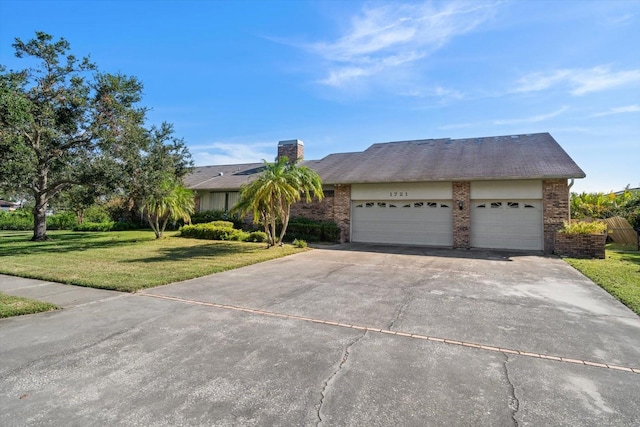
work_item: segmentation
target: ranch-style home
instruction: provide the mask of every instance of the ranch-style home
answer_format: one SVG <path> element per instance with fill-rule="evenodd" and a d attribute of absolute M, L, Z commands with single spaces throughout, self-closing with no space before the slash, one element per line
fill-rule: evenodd
<path fill-rule="evenodd" d="M 296 159 L 319 174 L 323 182 L 325 199 L 308 204 L 298 203 L 292 207 L 292 216 L 334 221 L 342 230 L 341 241 L 462 248 L 493 248 L 553 252 L 555 232 L 569 217 L 570 188 L 574 178 L 584 178 L 585 174 L 549 133 L 530 134 L 460 139 L 432 139 L 378 143 L 361 152 L 331 154 L 320 160 L 303 160 L 304 143 L 299 140 L 279 141 L 278 155 Z M 196 167 L 186 179 L 187 187 L 196 191 L 196 210 L 229 210 L 238 200 L 240 187 L 255 178 L 262 170 L 262 163 Z"/>

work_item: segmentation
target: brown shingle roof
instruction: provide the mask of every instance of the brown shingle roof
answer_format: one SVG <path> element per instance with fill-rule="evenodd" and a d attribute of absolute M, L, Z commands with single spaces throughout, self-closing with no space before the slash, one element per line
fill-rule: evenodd
<path fill-rule="evenodd" d="M 586 176 L 549 133 L 532 134 L 462 139 L 435 139 L 382 143 L 374 144 L 363 152 L 332 154 L 320 160 L 305 161 L 303 164 L 317 171 L 325 184 L 437 181 L 580 178 Z M 188 182 L 194 182 L 190 175 L 187 185 L 194 189 L 233 189 L 248 181 L 255 175 L 246 171 L 259 173 L 260 163 L 247 165 L 217 166 L 197 168 L 193 175 L 206 177 L 207 181 L 198 179 L 198 183 L 190 186 Z M 225 168 L 237 168 L 236 174 L 227 179 Z M 224 176 L 217 178 L 213 175 L 220 170 Z M 203 170 L 208 168 L 212 171 L 207 173 Z M 245 171 L 241 176 L 237 171 Z"/>

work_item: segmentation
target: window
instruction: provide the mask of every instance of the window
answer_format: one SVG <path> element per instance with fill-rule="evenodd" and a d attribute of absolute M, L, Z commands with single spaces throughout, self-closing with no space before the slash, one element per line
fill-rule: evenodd
<path fill-rule="evenodd" d="M 530 208 L 534 208 L 536 207 L 530 204 L 525 203 L 524 206 L 525 209 Z"/>
<path fill-rule="evenodd" d="M 437 208 L 438 206 L 439 205 L 435 202 L 427 202 L 427 207 L 432 208 Z"/>
<path fill-rule="evenodd" d="M 386 203 L 382 202 L 378 202 L 377 205 L 379 207 L 385 207 L 387 206 Z"/>
<path fill-rule="evenodd" d="M 502 202 L 491 202 L 491 203 L 490 207 L 493 208 L 501 208 L 502 206 Z"/>
<path fill-rule="evenodd" d="M 364 206 L 361 204 L 359 204 L 354 207 L 358 208 L 362 208 Z"/>
<path fill-rule="evenodd" d="M 486 208 L 486 204 L 482 203 L 484 204 L 477 205 L 476 208 Z"/>
<path fill-rule="evenodd" d="M 372 202 L 367 202 L 365 205 L 365 207 L 370 208 L 368 207 L 373 207 L 374 205 L 374 203 Z"/>
<path fill-rule="evenodd" d="M 449 208 L 449 206 L 445 204 L 441 204 L 440 207 L 443 208 Z"/>
<path fill-rule="evenodd" d="M 201 206 L 202 210 L 214 210 L 227 212 L 236 205 L 239 200 L 239 192 L 210 192 L 208 200 L 204 202 Z"/>
<path fill-rule="evenodd" d="M 419 208 L 419 207 L 423 207 L 424 203 L 422 202 L 416 202 L 415 204 L 414 202 L 414 207 Z"/>
<path fill-rule="evenodd" d="M 510 208 L 517 208 L 515 209 L 519 208 L 519 203 L 517 202 L 507 202 L 507 206 Z"/>

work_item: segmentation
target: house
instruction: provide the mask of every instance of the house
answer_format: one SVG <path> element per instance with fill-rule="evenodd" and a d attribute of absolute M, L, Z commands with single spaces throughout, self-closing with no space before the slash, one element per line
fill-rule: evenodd
<path fill-rule="evenodd" d="M 323 180 L 325 199 L 309 204 L 298 203 L 292 207 L 292 215 L 337 222 L 342 231 L 341 241 L 465 248 L 494 248 L 553 252 L 555 231 L 569 218 L 569 191 L 574 178 L 584 178 L 585 174 L 567 154 L 549 133 L 530 134 L 461 139 L 433 139 L 378 143 L 361 152 L 331 154 L 320 160 L 301 160 L 302 164 L 315 170 Z M 198 210 L 230 209 L 238 200 L 240 187 L 258 175 L 262 169 L 262 163 L 197 167 L 186 179 L 186 185 L 197 192 L 196 206 Z M 302 159 L 305 145 L 299 140 L 287 140 L 278 143 L 278 156 L 285 155 L 291 159 Z"/>
<path fill-rule="evenodd" d="M 16 210 L 19 206 L 19 204 L 14 202 L 4 201 L 6 200 L 0 200 L 0 211 L 12 211 Z"/>

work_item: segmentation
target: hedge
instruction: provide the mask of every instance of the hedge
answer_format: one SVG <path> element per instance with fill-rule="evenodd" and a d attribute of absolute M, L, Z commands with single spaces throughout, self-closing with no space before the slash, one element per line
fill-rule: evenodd
<path fill-rule="evenodd" d="M 247 241 L 254 242 L 266 242 L 267 236 L 264 232 L 256 231 L 250 233 L 234 228 L 234 224 L 229 221 L 213 221 L 208 223 L 203 223 L 190 225 L 186 225 L 180 228 L 180 236 L 200 239 L 215 240 Z"/>

